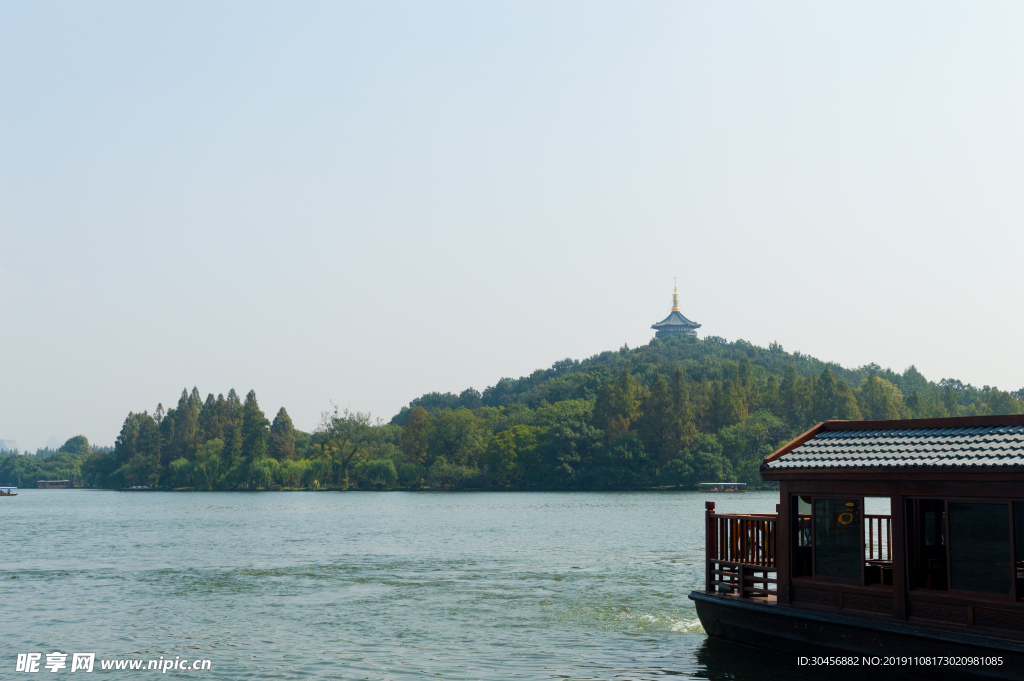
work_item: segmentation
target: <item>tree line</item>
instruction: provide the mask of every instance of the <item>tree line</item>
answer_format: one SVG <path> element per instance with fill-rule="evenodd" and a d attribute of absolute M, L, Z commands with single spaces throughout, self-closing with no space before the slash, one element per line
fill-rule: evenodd
<path fill-rule="evenodd" d="M 787 353 L 776 343 L 764 349 L 743 341 L 684 338 L 654 339 L 645 347 L 602 353 L 583 361 L 567 359 L 520 379 L 503 379 L 483 392 L 429 393 L 413 400 L 386 424 L 359 412 L 328 410 L 312 432 L 297 430 L 283 406 L 269 421 L 251 390 L 242 401 L 234 391 L 202 399 L 197 389 L 183 390 L 175 408 L 128 414 L 112 450 L 91 449 L 83 436 L 70 439 L 58 453 L 42 457 L 0 456 L 0 483 L 24 486 L 42 478 L 74 479 L 85 485 L 114 488 L 143 484 L 165 489 L 224 490 L 293 489 L 486 489 L 583 490 L 693 487 L 699 482 L 734 481 L 760 484 L 758 469 L 762 458 L 818 421 L 830 419 L 897 419 L 1024 412 L 1024 392 L 1010 393 L 986 386 L 979 389 L 956 380 L 928 381 L 913 365 L 901 374 L 871 364 L 851 370 L 797 353 Z"/>

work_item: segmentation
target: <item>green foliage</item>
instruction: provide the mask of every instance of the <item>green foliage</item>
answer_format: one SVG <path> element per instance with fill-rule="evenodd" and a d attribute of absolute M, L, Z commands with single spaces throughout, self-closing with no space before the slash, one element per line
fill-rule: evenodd
<path fill-rule="evenodd" d="M 111 452 L 96 451 L 82 435 L 70 439 L 60 450 L 39 456 L 0 455 L 0 484 L 27 486 L 39 479 L 72 479 L 81 484 L 115 488 L 136 483 L 199 490 L 316 489 L 632 489 L 659 486 L 689 489 L 701 482 L 737 481 L 760 484 L 759 465 L 765 456 L 818 421 L 832 419 L 901 419 L 1024 412 L 1024 390 L 1011 393 L 987 386 L 980 389 L 949 378 L 933 383 L 912 366 L 901 374 L 872 365 L 849 370 L 799 353 L 786 353 L 777 343 L 763 349 L 746 342 L 683 337 L 652 340 L 646 347 L 603 353 L 582 361 L 563 360 L 519 379 L 504 378 L 482 392 L 430 393 L 412 401 L 386 425 L 373 422 L 369 414 L 335 410 L 325 413 L 314 433 L 297 430 L 283 407 L 269 424 L 251 390 L 242 401 L 234 390 L 201 400 L 197 389 L 184 390 L 173 409 L 128 414 Z"/>
<path fill-rule="evenodd" d="M 257 461 L 263 458 L 267 452 L 268 433 L 267 428 L 270 424 L 257 403 L 255 392 L 250 390 L 245 399 L 242 414 L 241 432 L 242 436 L 242 457 L 251 461 Z"/>
<path fill-rule="evenodd" d="M 315 434 L 314 448 L 318 450 L 319 456 L 330 462 L 330 475 L 321 477 L 320 482 L 334 482 L 346 489 L 350 484 L 348 473 L 349 467 L 355 458 L 365 458 L 366 451 L 376 438 L 369 413 L 351 412 L 347 409 L 340 413 L 336 406 L 332 411 L 323 413 L 320 427 Z"/>
<path fill-rule="evenodd" d="M 445 457 L 439 457 L 430 466 L 427 473 L 427 482 L 430 487 L 442 490 L 460 490 L 470 486 L 475 476 L 475 470 L 469 467 L 450 462 Z"/>
<path fill-rule="evenodd" d="M 892 420 L 910 417 L 910 411 L 904 403 L 903 396 L 898 387 L 886 379 L 871 375 L 864 380 L 857 392 L 860 411 L 865 418 L 873 420 Z"/>
<path fill-rule="evenodd" d="M 281 406 L 270 428 L 268 450 L 270 456 L 277 460 L 295 460 L 298 456 L 296 450 L 296 435 L 292 421 L 285 408 Z"/>
<path fill-rule="evenodd" d="M 360 483 L 360 487 L 371 489 L 387 489 L 394 488 L 398 482 L 398 474 L 393 461 L 389 459 L 372 459 L 360 462 L 356 466 L 356 476 Z"/>
<path fill-rule="evenodd" d="M 91 450 L 88 440 L 84 435 L 77 435 L 67 440 L 61 447 L 59 451 L 67 452 L 76 455 L 83 456 L 89 454 Z"/>
<path fill-rule="evenodd" d="M 428 413 L 423 407 L 415 406 L 407 413 L 401 433 L 401 440 L 403 452 L 407 460 L 414 463 L 421 464 L 425 462 L 427 457 L 428 437 L 430 430 L 430 418 Z"/>

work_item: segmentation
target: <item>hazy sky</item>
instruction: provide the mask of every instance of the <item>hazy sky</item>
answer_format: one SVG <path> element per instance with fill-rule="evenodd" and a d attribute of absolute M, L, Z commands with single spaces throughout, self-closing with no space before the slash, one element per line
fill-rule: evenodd
<path fill-rule="evenodd" d="M 422 392 L 479 389 L 567 358 L 646 343 L 670 306 L 672 276 L 679 277 L 682 309 L 706 334 L 781 345 L 846 365 L 916 366 L 927 376 L 1016 389 L 1023 385 L 1021 292 L 1024 234 L 1024 7 L 1021 3 L 435 2 L 32 2 L 0 2 L 0 436 L 29 449 L 82 432 L 96 444 L 112 444 L 127 413 L 175 403 L 183 386 L 213 393 L 253 388 L 268 415 L 285 404 L 299 428 L 310 429 L 331 402 L 386 418 Z"/>

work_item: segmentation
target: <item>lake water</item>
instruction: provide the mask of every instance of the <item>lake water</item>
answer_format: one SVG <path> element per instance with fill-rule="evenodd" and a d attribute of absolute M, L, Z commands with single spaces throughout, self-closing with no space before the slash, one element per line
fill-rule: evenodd
<path fill-rule="evenodd" d="M 795 665 L 795 652 L 778 656 L 706 638 L 687 593 L 703 584 L 703 504 L 713 498 L 723 512 L 773 512 L 778 494 L 761 492 L 733 495 L 689 493 L 131 493 L 84 490 L 22 490 L 17 497 L 0 500 L 3 557 L 0 561 L 0 678 L 14 677 L 17 652 L 93 652 L 101 658 L 209 658 L 210 671 L 169 671 L 165 676 L 216 679 L 408 679 L 650 679 L 666 676 L 721 679 L 821 679 Z M 97 661 L 95 677 L 153 676 L 156 672 L 101 671 Z"/>

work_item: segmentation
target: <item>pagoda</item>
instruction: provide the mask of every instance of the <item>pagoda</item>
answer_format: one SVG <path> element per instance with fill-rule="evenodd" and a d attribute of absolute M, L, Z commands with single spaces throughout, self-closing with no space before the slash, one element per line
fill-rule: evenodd
<path fill-rule="evenodd" d="M 681 335 L 686 336 L 696 336 L 696 330 L 702 326 L 688 319 L 681 313 L 678 302 L 677 288 L 674 279 L 673 296 L 673 304 L 669 316 L 650 327 L 656 330 L 656 338 L 662 338 Z"/>

